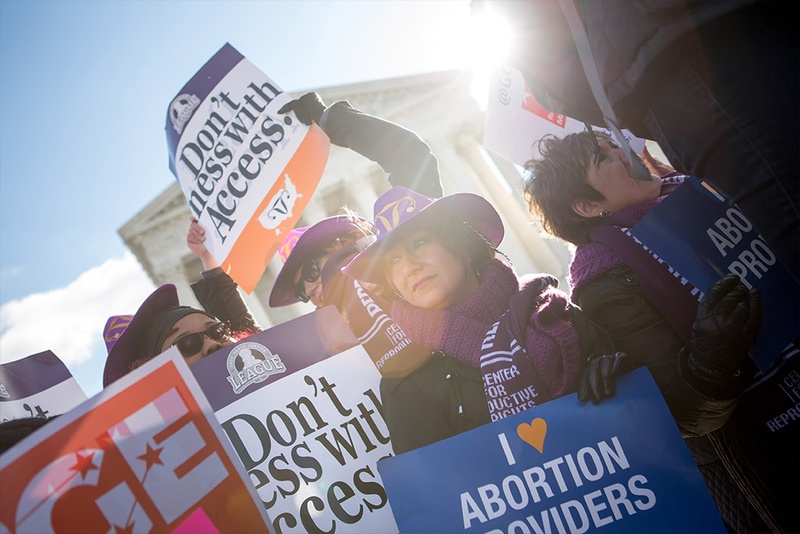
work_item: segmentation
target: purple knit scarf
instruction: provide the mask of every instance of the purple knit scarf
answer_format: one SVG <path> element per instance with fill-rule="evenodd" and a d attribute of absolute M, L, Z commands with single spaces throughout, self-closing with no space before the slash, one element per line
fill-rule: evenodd
<path fill-rule="evenodd" d="M 401 299 L 395 301 L 391 307 L 391 315 L 413 342 L 433 350 L 440 350 L 476 368 L 480 366 L 480 350 L 483 339 L 487 331 L 508 308 L 508 301 L 519 289 L 519 283 L 512 269 L 498 260 L 492 260 L 485 265 L 480 286 L 465 300 L 446 310 L 430 310 L 416 307 Z"/>
<path fill-rule="evenodd" d="M 525 278 L 522 286 L 511 268 L 498 260 L 491 260 L 485 267 L 479 288 L 465 300 L 446 310 L 429 310 L 416 307 L 403 300 L 394 301 L 390 313 L 412 341 L 433 350 L 440 350 L 475 367 L 481 367 L 483 374 L 502 372 L 502 365 L 482 366 L 481 359 L 488 331 L 499 321 L 508 321 L 509 304 L 521 293 L 529 293 L 530 297 L 525 302 L 525 309 L 516 320 L 521 330 L 519 342 L 524 344 L 524 354 L 520 353 L 516 360 L 507 364 L 507 369 L 516 366 L 514 373 L 522 373 L 520 383 L 536 384 L 536 404 L 574 390 L 580 366 L 580 351 L 577 335 L 570 321 L 569 302 L 565 294 L 555 288 L 557 281 L 549 276 L 536 275 Z M 497 345 L 511 345 L 513 336 L 501 327 Z"/>
<path fill-rule="evenodd" d="M 626 208 L 614 214 L 606 220 L 604 225 L 593 227 L 590 233 L 591 242 L 578 246 L 570 266 L 569 281 L 572 287 L 572 297 L 577 301 L 580 290 L 587 283 L 615 267 L 626 264 L 635 272 L 646 296 L 657 307 L 664 318 L 683 339 L 689 341 L 691 334 L 691 327 L 697 308 L 697 293 L 693 286 L 629 234 L 629 230 L 684 181 L 684 175 L 672 173 L 662 178 L 661 196 L 653 200 Z"/>
<path fill-rule="evenodd" d="M 603 243 L 593 242 L 578 245 L 569 268 L 568 281 L 572 288 L 573 297 L 579 292 L 583 284 L 590 281 L 617 266 L 623 265 L 625 262 L 619 254 Z M 614 221 L 631 228 L 646 215 L 668 195 L 663 184 L 660 197 L 647 202 L 627 207 L 614 214 Z M 639 246 L 631 239 L 631 245 Z M 675 190 L 672 186 L 669 191 Z M 614 224 L 615 227 L 621 224 Z"/>

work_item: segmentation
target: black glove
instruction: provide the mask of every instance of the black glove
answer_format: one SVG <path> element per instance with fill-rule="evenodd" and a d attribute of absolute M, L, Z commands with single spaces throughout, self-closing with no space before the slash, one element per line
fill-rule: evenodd
<path fill-rule="evenodd" d="M 311 125 L 312 121 L 318 124 L 322 115 L 326 108 L 324 103 L 318 94 L 314 92 L 309 92 L 299 98 L 289 102 L 279 109 L 278 113 L 287 113 L 290 111 L 294 111 L 298 119 L 305 125 Z"/>
<path fill-rule="evenodd" d="M 739 376 L 750 347 L 754 342 L 761 322 L 761 296 L 757 289 L 748 290 L 735 274 L 728 274 L 713 285 L 699 305 L 697 316 L 692 328 L 692 339 L 688 347 L 688 365 L 690 370 L 704 380 L 718 383 Z"/>
<path fill-rule="evenodd" d="M 604 399 L 613 396 L 615 389 L 615 376 L 627 371 L 630 367 L 627 353 L 621 352 L 611 354 L 597 355 L 591 355 L 586 364 L 581 370 L 579 375 L 577 392 L 579 401 L 586 401 L 599 402 Z"/>

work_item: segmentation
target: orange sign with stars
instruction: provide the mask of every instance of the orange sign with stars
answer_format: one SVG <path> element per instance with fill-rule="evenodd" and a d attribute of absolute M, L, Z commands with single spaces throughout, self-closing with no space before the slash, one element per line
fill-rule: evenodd
<path fill-rule="evenodd" d="M 0 457 L 0 532 L 188 532 L 268 532 L 267 519 L 256 493 L 240 466 L 228 450 L 230 446 L 181 356 L 173 349 L 131 373 L 95 397 L 50 422 Z"/>

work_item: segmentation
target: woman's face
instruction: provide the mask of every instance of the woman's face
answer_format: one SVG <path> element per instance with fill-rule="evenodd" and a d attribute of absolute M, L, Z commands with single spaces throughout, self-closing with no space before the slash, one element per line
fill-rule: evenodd
<path fill-rule="evenodd" d="M 597 139 L 601 150 L 596 160 L 592 156 L 586 175 L 586 182 L 603 195 L 604 200 L 578 202 L 573 207 L 578 214 L 585 217 L 597 217 L 604 210 L 610 213 L 614 213 L 626 207 L 642 203 L 657 198 L 660 193 L 661 182 L 657 176 L 651 174 L 651 181 L 641 181 L 633 178 L 630 162 L 627 159 L 622 148 L 618 147 L 613 141 L 601 137 Z"/>
<path fill-rule="evenodd" d="M 162 346 L 161 352 L 165 351 L 184 338 L 193 334 L 204 333 L 219 322 L 203 313 L 193 313 L 185 316 L 176 322 Z M 202 334 L 198 352 L 187 356 L 184 353 L 184 359 L 188 365 L 196 362 L 217 351 L 226 346 L 230 345 L 235 342 L 230 336 L 226 335 L 220 340 L 215 340 L 207 334 Z"/>
<path fill-rule="evenodd" d="M 427 309 L 447 309 L 468 297 L 479 287 L 480 283 L 477 276 L 468 265 L 445 248 L 434 234 L 427 230 L 419 230 L 400 240 L 390 249 L 383 256 L 389 278 L 395 289 L 406 301 L 415 306 Z"/>

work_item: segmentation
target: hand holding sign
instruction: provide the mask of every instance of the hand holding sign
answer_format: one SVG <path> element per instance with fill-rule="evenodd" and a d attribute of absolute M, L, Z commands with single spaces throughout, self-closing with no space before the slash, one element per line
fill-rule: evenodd
<path fill-rule="evenodd" d="M 596 403 L 614 395 L 616 375 L 631 369 L 628 356 L 625 352 L 617 352 L 612 354 L 596 355 L 592 354 L 580 372 L 577 391 L 579 400 L 584 401 L 590 400 Z"/>
<path fill-rule="evenodd" d="M 326 107 L 320 96 L 313 92 L 309 92 L 297 99 L 291 101 L 279 109 L 278 113 L 284 114 L 293 111 L 296 115 L 299 121 L 308 126 L 313 122 L 319 124 L 322 115 Z"/>
<path fill-rule="evenodd" d="M 689 346 L 688 364 L 692 371 L 707 380 L 714 382 L 723 382 L 736 380 L 748 355 L 748 350 L 755 340 L 761 323 L 761 296 L 759 290 L 746 288 L 735 274 L 728 274 L 713 285 L 699 305 L 697 316 L 692 328 L 692 339 Z"/>
<path fill-rule="evenodd" d="M 703 181 L 693 177 L 687 177 L 683 184 L 674 191 L 631 229 L 632 235 L 646 246 L 701 291 L 707 291 L 726 273 L 736 274 L 747 289 L 756 288 L 761 292 L 759 309 L 763 316 L 760 328 L 750 350 L 750 355 L 762 372 L 766 371 L 782 351 L 800 332 L 800 286 L 768 247 L 751 222 L 728 200 Z M 739 339 L 743 342 L 750 338 L 746 336 Z"/>

